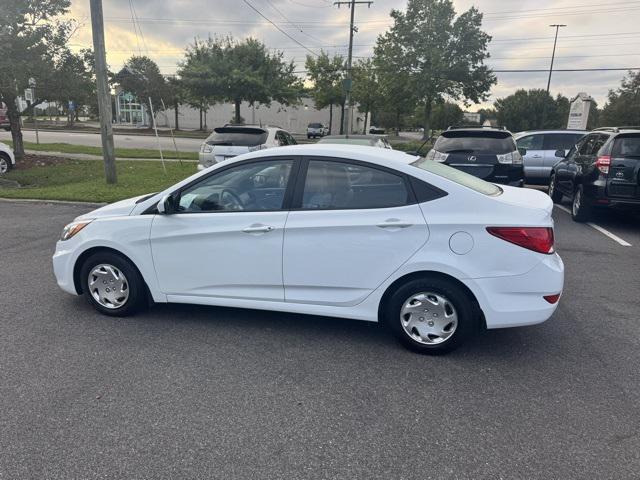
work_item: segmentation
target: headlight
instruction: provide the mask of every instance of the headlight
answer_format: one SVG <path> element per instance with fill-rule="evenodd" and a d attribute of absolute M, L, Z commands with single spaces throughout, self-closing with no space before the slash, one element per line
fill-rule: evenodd
<path fill-rule="evenodd" d="M 89 224 L 94 220 L 92 219 L 90 220 L 86 220 L 73 222 L 65 226 L 62 233 L 61 238 L 62 241 L 68 240 L 74 236 L 78 233 Z"/>
<path fill-rule="evenodd" d="M 202 154 L 203 153 L 211 153 L 213 150 L 213 146 L 206 143 L 203 143 L 200 150 Z"/>

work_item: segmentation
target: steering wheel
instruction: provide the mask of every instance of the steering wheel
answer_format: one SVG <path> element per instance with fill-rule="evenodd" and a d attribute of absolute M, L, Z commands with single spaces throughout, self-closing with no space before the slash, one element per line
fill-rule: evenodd
<path fill-rule="evenodd" d="M 243 204 L 240 198 L 236 193 L 229 189 L 224 189 L 220 194 L 220 205 L 226 210 L 230 210 L 235 211 L 240 210 L 244 210 Z"/>

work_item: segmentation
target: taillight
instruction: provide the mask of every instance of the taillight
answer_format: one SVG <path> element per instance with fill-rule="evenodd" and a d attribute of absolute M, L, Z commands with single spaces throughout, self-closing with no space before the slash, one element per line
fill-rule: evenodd
<path fill-rule="evenodd" d="M 608 174 L 611 162 L 611 156 L 607 155 L 603 155 L 598 157 L 595 164 L 599 171 L 603 173 L 604 174 Z"/>
<path fill-rule="evenodd" d="M 557 294 L 547 295 L 543 296 L 544 300 L 546 300 L 548 303 L 553 304 L 557 303 L 561 296 L 561 294 L 559 293 Z"/>
<path fill-rule="evenodd" d="M 548 254 L 554 253 L 554 235 L 553 228 L 547 227 L 487 227 L 487 231 L 492 235 L 506 241 L 522 247 L 539 253 Z"/>

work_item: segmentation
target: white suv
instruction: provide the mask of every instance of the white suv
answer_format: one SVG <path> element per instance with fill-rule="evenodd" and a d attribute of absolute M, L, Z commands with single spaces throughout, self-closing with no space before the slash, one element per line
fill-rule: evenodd
<path fill-rule="evenodd" d="M 202 170 L 210 166 L 241 154 L 257 150 L 297 144 L 296 140 L 286 131 L 276 127 L 245 125 L 227 125 L 213 129 L 212 133 L 203 143 L 200 149 L 198 170 Z"/>
<path fill-rule="evenodd" d="M 10 170 L 15 164 L 15 158 L 14 154 L 12 150 L 9 146 L 5 144 L 0 142 L 0 175 L 2 175 Z"/>

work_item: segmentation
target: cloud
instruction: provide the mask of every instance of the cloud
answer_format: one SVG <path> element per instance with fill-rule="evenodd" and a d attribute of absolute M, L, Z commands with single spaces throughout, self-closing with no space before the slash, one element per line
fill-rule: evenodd
<path fill-rule="evenodd" d="M 640 7 L 617 2 L 604 7 L 601 0 L 590 0 L 579 7 L 574 0 L 527 0 L 507 3 L 502 0 L 455 0 L 454 4 L 459 14 L 474 5 L 485 14 L 483 28 L 493 36 L 488 64 L 498 70 L 525 69 L 549 69 L 554 30 L 547 25 L 554 23 L 568 24 L 560 33 L 554 68 L 560 69 L 640 66 L 640 54 L 634 46 L 640 37 L 640 30 L 635 26 L 640 15 Z M 261 40 L 270 48 L 280 49 L 303 70 L 307 51 L 281 33 L 240 0 L 104 0 L 106 42 L 110 67 L 117 70 L 132 54 L 147 54 L 157 62 L 163 73 L 173 74 L 184 49 L 194 38 L 230 34 L 238 38 L 252 36 Z M 347 54 L 349 9 L 333 7 L 331 0 L 248 0 L 259 10 L 311 50 Z M 371 56 L 376 37 L 390 25 L 389 11 L 393 8 L 404 8 L 407 1 L 389 0 L 376 0 L 370 9 L 363 5 L 356 10 L 356 23 L 359 29 L 354 38 L 354 57 Z M 617 87 L 625 72 L 554 72 L 550 93 L 571 96 L 585 90 L 603 104 L 608 90 Z M 516 88 L 546 88 L 547 73 L 497 73 L 498 84 L 493 88 L 489 102 L 512 93 Z M 72 0 L 71 16 L 82 21 L 82 26 L 72 41 L 73 48 L 92 45 L 88 1 Z M 130 5 L 135 8 L 141 32 L 135 32 Z"/>

